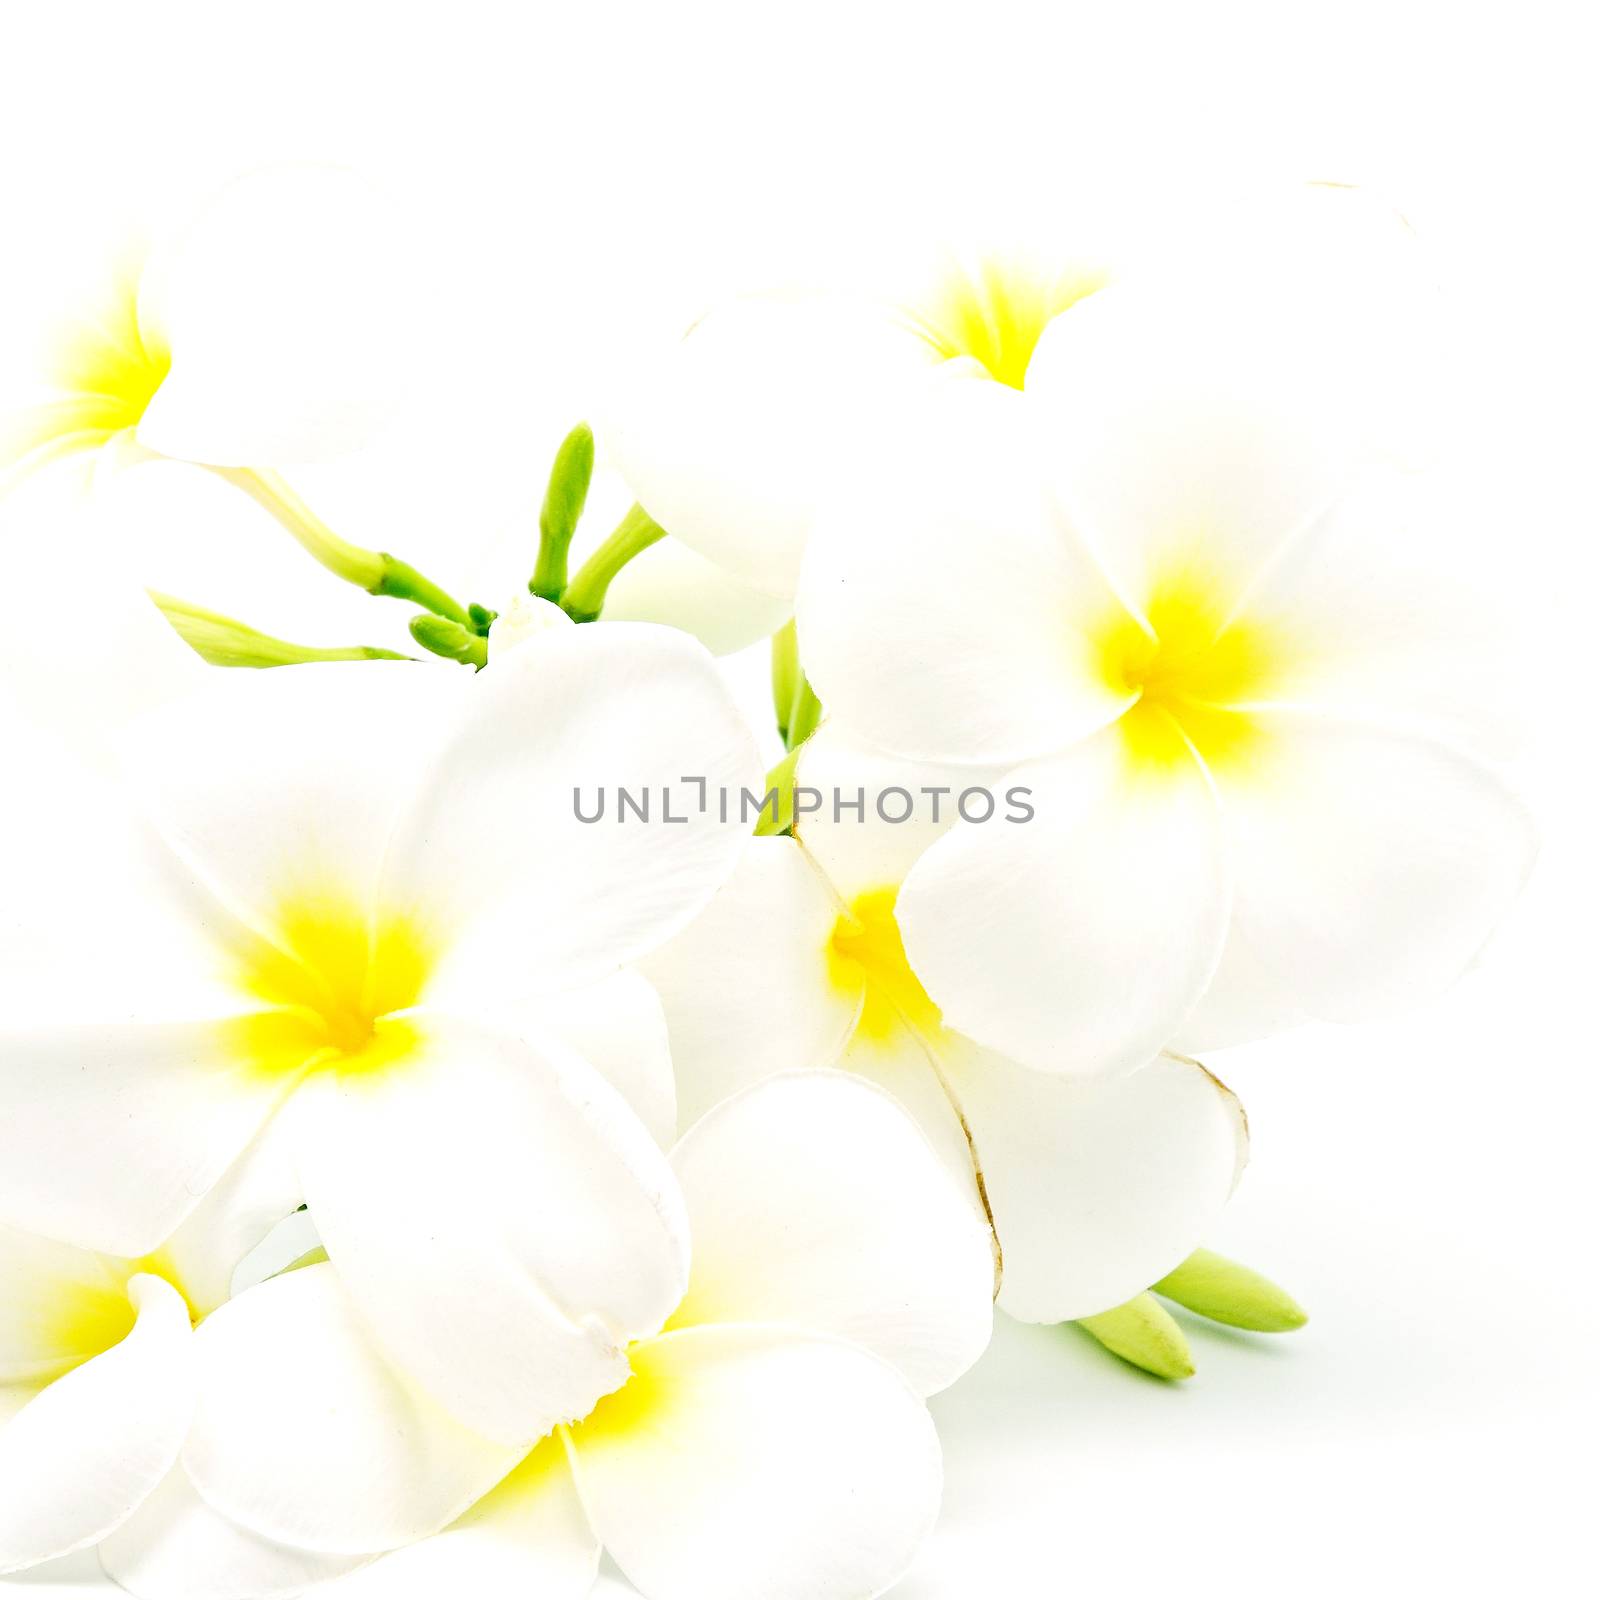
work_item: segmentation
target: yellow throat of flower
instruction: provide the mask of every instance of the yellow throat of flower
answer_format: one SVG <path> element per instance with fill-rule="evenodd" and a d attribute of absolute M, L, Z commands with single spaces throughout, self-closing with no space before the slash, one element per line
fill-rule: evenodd
<path fill-rule="evenodd" d="M 949 359 L 965 357 L 978 362 L 996 381 L 1021 390 L 1036 347 L 1050 320 L 1107 284 L 1107 274 L 1090 270 L 1051 273 L 1020 262 L 985 260 L 971 269 L 951 271 L 920 314 L 924 336 Z"/>
<path fill-rule="evenodd" d="M 1179 570 L 1156 584 L 1144 609 L 1147 627 L 1121 609 L 1094 636 L 1097 667 L 1115 694 L 1139 696 L 1118 722 L 1126 752 L 1141 767 L 1181 766 L 1191 760 L 1191 747 L 1209 766 L 1225 765 L 1248 755 L 1260 732 L 1256 721 L 1239 707 L 1261 697 L 1282 660 L 1282 645 L 1262 627 L 1242 619 L 1230 619 L 1217 585 L 1191 572 Z"/>
<path fill-rule="evenodd" d="M 164 338 L 139 312 L 140 271 L 129 268 L 119 274 L 95 314 L 76 324 L 59 344 L 55 360 L 55 382 L 69 398 L 63 402 L 60 430 L 106 435 L 137 426 L 171 368 L 171 355 Z"/>
<path fill-rule="evenodd" d="M 255 945 L 236 973 L 236 982 L 250 997 L 268 1008 L 247 1019 L 240 1045 L 250 1066 L 269 1073 L 295 1070 L 309 1062 L 348 1071 L 367 1070 L 394 1062 L 414 1045 L 417 1033 L 402 1014 L 418 1002 L 434 958 L 434 946 L 416 919 L 399 915 L 371 916 L 353 900 L 328 892 L 296 895 L 280 906 L 275 922 L 276 943 Z"/>
<path fill-rule="evenodd" d="M 830 979 L 842 992 L 864 994 L 856 1034 L 872 1041 L 884 1041 L 902 1022 L 924 1033 L 937 1031 L 941 1024 L 940 1014 L 910 966 L 894 911 L 898 890 L 896 886 L 875 888 L 857 896 L 835 922 L 826 950 Z"/>

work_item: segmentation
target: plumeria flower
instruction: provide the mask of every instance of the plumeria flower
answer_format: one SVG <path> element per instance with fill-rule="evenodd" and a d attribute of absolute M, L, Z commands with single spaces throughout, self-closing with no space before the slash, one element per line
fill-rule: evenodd
<path fill-rule="evenodd" d="M 572 805 L 575 780 L 663 787 L 689 772 L 735 789 L 757 781 L 750 738 L 700 646 L 666 629 L 624 625 L 546 631 L 474 677 L 449 668 L 383 663 L 231 675 L 141 725 L 130 742 L 131 806 L 38 772 L 28 846 L 5 861 L 6 1037 L 0 1063 L 0 1221 L 88 1248 L 137 1258 L 168 1237 L 269 1124 L 288 1139 L 298 1180 L 343 1284 L 397 1363 L 439 1410 L 430 1476 L 388 1514 L 428 1521 L 436 1497 L 472 1499 L 505 1465 L 463 1445 L 470 1428 L 519 1450 L 619 1382 L 626 1339 L 656 1324 L 683 1291 L 674 1188 L 660 1151 L 636 1112 L 671 1121 L 665 1055 L 614 1049 L 587 1061 L 570 1044 L 573 1007 L 614 1006 L 620 970 L 689 921 L 734 866 L 743 830 L 711 809 L 670 830 L 585 827 Z M 319 1508 L 333 1522 L 347 1507 L 332 1493 Z"/>
<path fill-rule="evenodd" d="M 343 1598 L 423 1595 L 447 1587 L 578 1600 L 593 1582 L 602 1545 L 650 1600 L 779 1600 L 824 1594 L 847 1600 L 879 1594 L 904 1572 L 935 1517 L 941 1481 L 938 1445 L 922 1399 L 953 1382 L 985 1348 L 991 1320 L 989 1237 L 914 1125 L 887 1096 L 842 1074 L 806 1073 L 774 1078 L 712 1109 L 672 1151 L 694 1263 L 678 1299 L 632 1335 L 612 1391 L 575 1411 L 436 1538 L 407 1546 L 328 1591 Z M 350 1493 L 340 1480 L 353 1472 L 373 1501 L 395 1490 L 390 1468 L 417 1427 L 417 1404 L 378 1367 L 332 1264 L 295 1270 L 243 1295 L 201 1329 L 203 1385 L 182 1474 L 100 1551 L 108 1572 L 140 1596 L 270 1593 L 364 1563 L 367 1557 L 327 1551 L 328 1529 L 311 1498 L 283 1493 L 283 1473 L 309 1471 L 319 1492 Z M 419 1455 L 415 1470 L 439 1470 Z"/>
<path fill-rule="evenodd" d="M 240 1161 L 170 1237 L 138 1259 L 107 1255 L 0 1227 L 0 1415 L 11 1419 L 0 1427 L 0 1572 L 11 1572 L 97 1544 L 143 1505 L 175 1465 L 193 1417 L 197 1371 L 191 1329 L 226 1301 L 241 1259 L 296 1205 L 290 1174 L 270 1156 Z"/>
<path fill-rule="evenodd" d="M 1000 1307 L 1028 1321 L 1069 1321 L 1121 1304 L 1172 1269 L 1200 1243 L 1229 1197 L 1246 1157 L 1246 1128 L 1237 1100 L 1197 1063 L 1165 1054 L 1126 1078 L 1088 1082 L 1060 1072 L 1030 1070 L 947 1024 L 941 991 L 907 955 L 898 903 L 924 855 L 950 828 L 963 792 L 985 793 L 981 774 L 887 760 L 848 743 L 829 723 L 800 749 L 796 778 L 823 803 L 796 818 L 796 837 L 756 838 L 727 886 L 688 930 L 643 963 L 665 1006 L 685 1116 L 765 1074 L 832 1065 L 860 1074 L 891 1092 L 911 1111 L 996 1232 Z M 1005 938 L 991 931 L 985 943 L 996 960 L 1008 959 Z M 1036 824 L 1008 824 L 999 815 L 985 827 L 1017 834 Z M 936 821 L 929 790 L 942 795 Z"/>
<path fill-rule="evenodd" d="M 31 471 L 58 459 L 113 447 L 226 469 L 267 468 L 346 452 L 366 442 L 391 408 L 403 353 L 394 336 L 403 302 L 394 270 L 401 230 L 377 191 L 337 167 L 290 166 L 266 169 L 236 180 L 155 246 L 131 248 L 45 335 L 25 382 L 8 375 L 9 420 L 0 436 L 0 469 Z"/>
<path fill-rule="evenodd" d="M 1308 185 L 1263 208 L 1218 200 L 1165 207 L 1160 227 L 1129 228 L 1126 195 L 1111 205 L 1065 201 L 1054 215 L 1069 219 L 1071 233 L 929 250 L 921 261 L 900 249 L 885 266 L 856 267 L 855 289 L 750 295 L 709 310 L 680 341 L 641 363 L 631 383 L 620 386 L 603 417 L 602 435 L 641 506 L 677 540 L 744 584 L 787 598 L 794 594 L 808 533 L 847 464 L 873 449 L 885 423 L 936 379 L 969 376 L 1018 392 L 1032 385 L 1032 361 L 1047 329 L 1112 282 L 1149 279 L 1182 285 L 1194 319 L 1207 322 L 1219 303 L 1243 301 L 1275 321 L 1277 339 L 1326 386 L 1353 395 L 1349 413 L 1369 427 L 1373 448 L 1409 456 L 1420 374 L 1427 359 L 1396 360 L 1396 345 L 1435 324 L 1426 269 L 1401 218 L 1359 192 Z"/>
<path fill-rule="evenodd" d="M 1534 851 L 1529 819 L 1499 778 L 1467 749 L 1489 654 L 1450 575 L 1464 557 L 1458 531 L 1368 471 L 1353 430 L 1315 406 L 1248 322 L 1195 323 L 1183 302 L 1118 284 L 1053 324 L 1034 355 L 1025 396 L 987 385 L 945 389 L 838 499 L 815 533 L 797 615 L 802 656 L 825 705 L 855 737 L 910 758 L 990 764 L 1033 789 L 1034 826 L 951 829 L 907 874 L 895 910 L 909 957 L 951 1026 L 1027 1064 L 1079 1075 L 1133 1069 L 1175 1040 L 1188 1049 L 1255 1037 L 1291 1020 L 1369 1018 L 1444 987 L 1472 961 L 1524 880 Z"/>

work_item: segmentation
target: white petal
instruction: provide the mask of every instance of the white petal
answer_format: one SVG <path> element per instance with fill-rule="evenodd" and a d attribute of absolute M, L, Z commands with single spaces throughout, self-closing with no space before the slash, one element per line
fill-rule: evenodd
<path fill-rule="evenodd" d="M 1208 985 L 1221 953 L 1228 912 L 1228 879 L 1214 794 L 1197 763 L 1150 773 L 1126 763 L 1119 731 L 1113 729 L 1065 756 L 1019 770 L 1011 779 L 1031 788 L 1034 818 L 1022 823 L 960 824 L 924 854 L 902 886 L 896 910 L 910 961 L 949 1026 L 1042 1071 L 1087 1075 L 1131 1070 L 1149 1060 L 1171 1036 Z"/>
<path fill-rule="evenodd" d="M 708 314 L 676 345 L 643 368 L 629 387 L 613 399 L 599 433 L 645 510 L 675 538 L 749 584 L 781 597 L 792 594 L 820 487 L 847 452 L 859 449 L 900 394 L 926 375 L 940 359 L 927 342 L 876 307 L 830 297 L 770 298 L 737 300 Z"/>
<path fill-rule="evenodd" d="M 555 1424 L 586 1412 L 625 1375 L 624 1345 L 657 1330 L 681 1298 L 687 1278 L 687 1224 L 668 1162 L 614 1089 L 557 1041 L 500 1040 L 459 1023 L 419 1017 L 417 1050 L 387 1071 L 316 1079 L 304 1090 L 302 1177 L 317 1230 L 351 1295 L 392 1358 L 458 1418 L 487 1436 L 527 1448 Z"/>
<path fill-rule="evenodd" d="M 293 1142 L 294 1103 L 272 1119 L 162 1246 L 160 1257 L 198 1318 L 210 1313 L 230 1297 L 236 1270 L 247 1255 L 303 1203 L 303 1189 L 294 1161 Z"/>
<path fill-rule="evenodd" d="M 386 889 L 402 906 L 417 905 L 438 926 L 448 947 L 435 992 L 456 1008 L 589 983 L 636 959 L 687 923 L 731 872 L 750 827 L 739 820 L 738 790 L 758 787 L 758 763 L 750 734 L 703 648 L 679 633 L 641 623 L 547 631 L 529 639 L 478 674 L 464 712 L 394 840 Z M 650 791 L 650 821 L 617 821 L 616 786 Z M 609 796 L 604 820 L 585 824 L 576 810 L 592 816 L 597 786 Z M 727 821 L 719 819 L 717 795 L 725 787 L 734 799 Z M 694 779 L 704 780 L 711 800 L 702 814 Z M 662 814 L 662 789 L 671 795 L 672 824 Z"/>
<path fill-rule="evenodd" d="M 651 984 L 636 971 L 628 970 L 571 993 L 541 997 L 536 1012 L 542 1027 L 576 1051 L 620 1093 L 659 1145 L 671 1146 L 678 1124 L 676 1091 L 667 1024 L 660 1000 Z"/>
<path fill-rule="evenodd" d="M 1508 558 L 1502 506 L 1466 475 L 1403 475 L 1372 474 L 1286 548 L 1247 595 L 1243 609 L 1246 626 L 1267 641 L 1275 659 L 1270 680 L 1254 698 L 1409 726 L 1478 752 L 1497 755 L 1515 747 L 1520 708 L 1532 686 L 1515 667 L 1513 618 L 1537 582 L 1524 564 Z"/>
<path fill-rule="evenodd" d="M 690 633 L 716 656 L 730 655 L 768 637 L 790 617 L 792 602 L 748 585 L 678 541 L 670 537 L 657 543 L 623 568 L 607 590 L 603 620 L 665 623 Z"/>
<path fill-rule="evenodd" d="M 862 893 L 899 885 L 924 851 L 959 819 L 963 805 L 973 816 L 983 813 L 986 787 L 1002 774 L 995 768 L 946 766 L 896 759 L 863 745 L 833 721 L 827 721 L 803 744 L 796 768 L 797 792 L 795 834 L 844 903 Z M 799 788 L 815 791 L 801 802 Z"/>
<path fill-rule="evenodd" d="M 441 1594 L 479 1595 L 488 1600 L 522 1595 L 531 1600 L 581 1600 L 595 1582 L 601 1548 L 586 1519 L 562 1442 L 554 1436 L 540 1445 L 515 1471 L 442 1533 L 389 1555 L 326 1591 L 330 1600 L 434 1600 Z"/>
<path fill-rule="evenodd" d="M 166 1282 L 142 1273 L 130 1282 L 128 1292 L 139 1315 L 136 1324 L 123 1341 L 50 1385 L 8 1423 L 0 1437 L 0 1572 L 12 1571 L 92 1545 L 123 1522 L 144 1500 L 175 1463 L 194 1407 L 189 1313 L 180 1296 Z"/>
<path fill-rule="evenodd" d="M 859 739 L 908 758 L 936 761 L 1011 763 L 1060 749 L 1113 719 L 1127 702 L 1100 671 L 1093 634 L 1118 605 L 1082 547 L 1047 502 L 1042 468 L 1029 448 L 1024 397 L 998 383 L 941 383 L 876 436 L 874 458 L 835 491 L 819 515 L 795 607 L 802 661 L 827 711 Z"/>
<path fill-rule="evenodd" d="M 462 1426 L 387 1364 L 362 1323 L 331 1264 L 302 1267 L 248 1290 L 209 1317 L 194 1336 L 201 1386 L 192 1433 L 183 1450 L 184 1467 L 206 1503 L 229 1520 L 269 1541 L 324 1554 L 368 1554 L 425 1537 L 449 1523 L 506 1474 L 522 1452 L 491 1443 Z"/>
<path fill-rule="evenodd" d="M 917 1126 L 888 1095 L 850 1075 L 811 1071 L 771 1079 L 714 1108 L 679 1143 L 672 1157 L 689 1209 L 695 1249 L 689 1292 L 673 1319 L 674 1327 L 741 1322 L 781 1323 L 836 1335 L 890 1360 L 923 1395 L 945 1388 L 971 1366 L 989 1341 L 994 1267 L 988 1232 Z"/>
<path fill-rule="evenodd" d="M 218 465 L 263 467 L 345 453 L 366 442 L 392 410 L 427 343 L 416 310 L 429 302 L 413 271 L 418 248 L 383 195 L 350 173 L 327 167 L 295 166 L 263 170 L 230 184 L 151 269 L 141 293 L 169 340 L 173 365 L 138 427 L 141 444 L 166 455 Z"/>
<path fill-rule="evenodd" d="M 1173 1268 L 1203 1241 L 1232 1191 L 1246 1151 L 1244 1120 L 1236 1099 L 1197 1064 L 1165 1055 L 1123 1079 L 1088 1082 L 1028 1071 L 987 1051 L 950 1049 L 944 1061 L 974 1136 L 1003 1249 L 1002 1309 L 1026 1321 L 1054 1322 L 1090 1315 L 1122 1303 Z"/>
<path fill-rule="evenodd" d="M 866 1352 L 839 1341 L 779 1328 L 712 1327 L 686 1330 L 651 1342 L 633 1353 L 634 1383 L 573 1432 L 579 1485 L 595 1529 L 622 1570 L 650 1600 L 806 1600 L 821 1594 L 855 1600 L 878 1595 L 902 1575 L 934 1522 L 942 1475 L 937 1440 L 923 1404 L 895 1369 Z"/>
<path fill-rule="evenodd" d="M 780 1071 L 826 1066 L 835 1058 L 859 1011 L 861 992 L 838 986 L 829 976 L 827 946 L 838 912 L 824 881 L 792 838 L 751 838 L 733 876 L 691 926 L 646 960 L 642 968 L 657 989 L 667 1018 L 678 1085 L 681 1124 L 687 1125 L 729 1094 Z"/>
<path fill-rule="evenodd" d="M 1172 1049 L 1192 1055 L 1247 1042 L 1274 1034 L 1308 1021 L 1308 1016 L 1294 1005 L 1276 971 L 1254 952 L 1235 917 L 1230 926 L 1221 960 L 1207 990 L 1171 1041 Z"/>
<path fill-rule="evenodd" d="M 1474 960 L 1521 888 L 1537 850 L 1533 826 L 1523 806 L 1487 768 L 1446 746 L 1353 724 L 1284 712 L 1261 715 L 1271 743 L 1253 768 L 1230 775 L 1223 786 L 1223 807 L 1236 860 L 1238 928 L 1252 951 L 1277 975 L 1288 1002 L 1325 1020 L 1359 1020 L 1429 997 L 1446 987 Z"/>
<path fill-rule="evenodd" d="M 279 1600 L 341 1575 L 366 1563 L 366 1556 L 326 1556 L 273 1543 L 232 1524 L 202 1501 L 181 1466 L 174 1468 L 133 1516 L 99 1546 L 99 1559 L 107 1574 L 122 1588 L 144 1600 Z"/>
<path fill-rule="evenodd" d="M 282 906 L 296 897 L 331 894 L 356 907 L 369 904 L 397 814 L 473 684 L 454 666 L 377 661 L 353 669 L 344 662 L 215 674 L 207 691 L 142 722 L 129 732 L 128 767 L 159 828 L 180 854 L 226 903 L 269 931 Z"/>
<path fill-rule="evenodd" d="M 141 1255 L 164 1243 L 232 1164 L 293 1085 L 242 1065 L 229 1023 L 74 1027 L 7 1038 L 0 1070 L 0 1217 L 15 1226 L 126 1256 Z"/>
<path fill-rule="evenodd" d="M 1314 381 L 1296 373 L 1272 345 L 1276 324 L 1158 289 L 1121 282 L 1083 301 L 1050 325 L 1034 353 L 1026 389 L 1060 508 L 1097 555 L 1128 605 L 1141 614 L 1160 584 L 1176 575 L 1204 584 L 1224 614 L 1275 552 L 1330 503 L 1349 478 L 1354 459 L 1348 434 L 1319 402 Z"/>

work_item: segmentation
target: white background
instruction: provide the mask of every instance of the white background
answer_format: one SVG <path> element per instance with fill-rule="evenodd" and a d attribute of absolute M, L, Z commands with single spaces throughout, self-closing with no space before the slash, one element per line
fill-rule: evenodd
<path fill-rule="evenodd" d="M 741 285 L 846 269 L 870 239 L 961 229 L 964 218 L 1061 211 L 1085 185 L 1135 214 L 1173 192 L 1329 179 L 1368 185 L 1405 211 L 1439 263 L 1468 380 L 1458 445 L 1503 533 L 1495 581 L 1525 612 L 1520 683 L 1533 739 L 1521 773 L 1547 833 L 1536 881 L 1483 967 L 1442 1004 L 1382 1027 L 1302 1031 L 1211 1062 L 1245 1097 L 1256 1137 L 1253 1168 L 1214 1243 L 1280 1278 L 1313 1312 L 1305 1332 L 1274 1342 L 1189 1325 L 1200 1375 L 1176 1389 L 1121 1368 L 1076 1331 L 1003 1326 L 981 1368 L 936 1405 L 948 1449 L 947 1515 L 903 1595 L 909 1600 L 1067 1595 L 1483 1595 L 1583 1588 L 1592 1578 L 1596 1356 L 1596 781 L 1596 449 L 1600 434 L 1593 42 L 1578 7 L 1002 5 L 566 6 L 559 24 L 532 6 L 172 6 L 12 6 L 0 63 L 6 317 L 25 318 L 71 242 L 119 217 L 156 216 L 244 165 L 289 156 L 350 161 L 390 180 L 445 258 L 455 285 L 399 332 L 455 374 L 400 445 L 355 467 L 343 531 L 448 564 L 530 524 L 549 447 L 639 339 L 670 337 L 704 302 Z M 307 568 L 295 579 L 319 595 L 314 621 L 251 615 L 285 631 L 372 634 L 370 606 Z M 210 567 L 151 579 L 221 604 L 241 558 L 221 539 Z"/>

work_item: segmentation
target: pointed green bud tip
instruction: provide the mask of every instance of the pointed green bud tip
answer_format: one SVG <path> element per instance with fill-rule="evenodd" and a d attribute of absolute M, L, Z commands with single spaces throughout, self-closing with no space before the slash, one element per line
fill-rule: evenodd
<path fill-rule="evenodd" d="M 417 643 L 434 654 L 463 664 L 481 667 L 487 662 L 487 643 L 483 636 L 456 622 L 430 613 L 418 613 L 409 623 L 410 633 Z"/>
<path fill-rule="evenodd" d="M 1194 1376 L 1195 1368 L 1186 1338 L 1173 1317 L 1147 1292 L 1109 1311 L 1078 1320 L 1078 1324 L 1108 1350 L 1130 1364 L 1162 1379 L 1181 1380 Z"/>
<path fill-rule="evenodd" d="M 1153 1291 L 1210 1320 L 1255 1332 L 1274 1333 L 1294 1331 L 1304 1326 L 1309 1316 L 1290 1294 L 1256 1271 L 1211 1251 L 1199 1249 L 1171 1273 L 1152 1286 Z"/>
<path fill-rule="evenodd" d="M 487 636 L 493 623 L 498 616 L 497 612 L 476 603 L 471 603 L 468 607 L 469 625 L 472 631 L 482 636 Z"/>
<path fill-rule="evenodd" d="M 594 465 L 594 437 L 589 425 L 581 422 L 569 432 L 558 449 L 551 468 L 539 517 L 540 543 L 537 565 L 528 585 L 530 592 L 544 599 L 559 601 L 567 582 L 567 552 L 583 514 Z"/>

